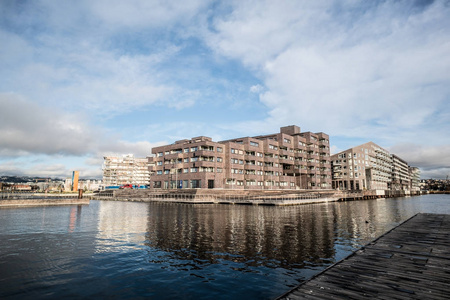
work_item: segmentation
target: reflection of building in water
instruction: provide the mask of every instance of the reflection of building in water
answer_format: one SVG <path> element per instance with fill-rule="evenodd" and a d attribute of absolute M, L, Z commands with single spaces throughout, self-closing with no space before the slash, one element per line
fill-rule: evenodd
<path fill-rule="evenodd" d="M 82 209 L 82 205 L 77 205 L 77 207 L 74 206 L 70 208 L 69 227 L 69 233 L 74 232 L 75 228 L 79 227 L 80 225 L 81 215 Z"/>
<path fill-rule="evenodd" d="M 119 247 L 128 247 L 129 245 L 124 244 L 140 245 L 144 242 L 147 229 L 148 204 L 140 203 L 116 202 L 102 201 L 99 204 L 97 247 L 97 251 L 108 251 L 108 247 L 113 246 L 117 249 Z"/>
<path fill-rule="evenodd" d="M 149 212 L 148 225 L 148 243 L 153 247 L 172 252 L 184 258 L 191 258 L 194 253 L 196 258 L 205 259 L 213 263 L 218 259 L 225 259 L 245 262 L 249 265 L 257 265 L 261 264 L 272 267 L 275 259 L 277 265 L 304 264 L 305 261 L 328 262 L 334 257 L 334 247 L 333 220 L 332 215 L 311 213 L 311 206 L 279 207 L 255 206 L 192 206 L 161 203 L 155 204 Z"/>

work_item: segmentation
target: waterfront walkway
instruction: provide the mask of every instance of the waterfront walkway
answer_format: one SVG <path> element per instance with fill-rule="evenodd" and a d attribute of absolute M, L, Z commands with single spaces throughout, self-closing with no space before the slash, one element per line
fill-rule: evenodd
<path fill-rule="evenodd" d="M 364 247 L 347 258 L 339 262 L 277 299 L 441 299 L 450 299 L 450 215 L 428 214 L 418 214 Z"/>

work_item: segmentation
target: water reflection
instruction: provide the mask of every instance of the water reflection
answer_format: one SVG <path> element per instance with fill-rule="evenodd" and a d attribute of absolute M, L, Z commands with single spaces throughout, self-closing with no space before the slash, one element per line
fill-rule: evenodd
<path fill-rule="evenodd" d="M 148 212 L 148 224 L 146 244 L 150 247 L 173 253 L 176 258 L 186 260 L 196 259 L 203 263 L 222 263 L 223 259 L 244 263 L 248 266 L 263 266 L 271 268 L 302 268 L 308 265 L 319 267 L 330 264 L 336 260 L 337 250 L 349 251 L 360 246 L 385 228 L 383 219 L 393 219 L 387 215 L 377 216 L 378 210 L 383 210 L 383 202 L 370 201 L 361 205 L 338 205 L 332 204 L 283 207 L 207 205 L 199 206 L 160 203 L 152 205 Z"/>
<path fill-rule="evenodd" d="M 90 206 L 49 207 L 10 209 L 0 209 L 0 299 L 68 298 L 121 298 L 250 299 L 267 299 L 274 298 L 338 260 L 389 230 L 418 212 L 450 213 L 450 195 L 320 204 L 284 207 L 221 205 L 186 205 L 182 204 L 91 201 Z"/>
<path fill-rule="evenodd" d="M 96 252 L 123 251 L 127 249 L 133 249 L 144 243 L 145 239 L 145 233 L 147 230 L 147 223 L 148 205 L 140 205 L 136 203 L 138 205 L 131 205 L 126 202 L 113 202 L 104 201 L 99 202 L 98 215 L 98 221 L 96 243 Z"/>
<path fill-rule="evenodd" d="M 70 212 L 69 231 L 68 229 L 69 233 L 70 233 L 74 232 L 75 228 L 79 228 L 80 226 L 81 219 L 82 205 L 78 205 L 77 207 L 71 207 Z"/>

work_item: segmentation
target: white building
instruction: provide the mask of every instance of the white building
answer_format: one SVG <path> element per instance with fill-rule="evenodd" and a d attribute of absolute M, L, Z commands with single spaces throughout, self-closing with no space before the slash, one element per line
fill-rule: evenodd
<path fill-rule="evenodd" d="M 111 186 L 127 184 L 140 185 L 148 185 L 150 180 L 149 163 L 149 158 L 136 158 L 131 154 L 120 156 L 105 156 L 103 166 L 103 186 Z"/>

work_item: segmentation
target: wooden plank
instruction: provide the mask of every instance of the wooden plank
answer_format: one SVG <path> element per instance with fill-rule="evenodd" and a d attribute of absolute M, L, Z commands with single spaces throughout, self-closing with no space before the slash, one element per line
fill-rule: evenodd
<path fill-rule="evenodd" d="M 406 299 L 450 299 L 450 215 L 432 214 L 418 214 L 346 258 L 277 299 Z"/>

